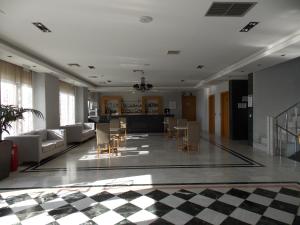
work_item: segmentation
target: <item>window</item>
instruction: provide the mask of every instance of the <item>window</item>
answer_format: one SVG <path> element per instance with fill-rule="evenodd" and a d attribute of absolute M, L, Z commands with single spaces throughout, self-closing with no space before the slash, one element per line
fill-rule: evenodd
<path fill-rule="evenodd" d="M 74 124 L 75 122 L 75 91 L 73 86 L 64 82 L 61 82 L 60 85 L 60 124 L 61 126 L 65 125 Z"/>
<path fill-rule="evenodd" d="M 33 108 L 32 83 L 32 75 L 31 71 L 26 71 L 21 67 L 2 61 L 0 61 L 0 65 L 1 97 L 1 104 L 8 105 L 13 105 L 26 108 Z M 14 135 L 26 132 L 33 130 L 33 115 L 30 113 L 24 113 L 24 120 L 19 120 L 13 123 L 12 127 L 9 131 L 10 135 Z M 3 136 L 8 136 L 8 134 L 4 133 Z"/>

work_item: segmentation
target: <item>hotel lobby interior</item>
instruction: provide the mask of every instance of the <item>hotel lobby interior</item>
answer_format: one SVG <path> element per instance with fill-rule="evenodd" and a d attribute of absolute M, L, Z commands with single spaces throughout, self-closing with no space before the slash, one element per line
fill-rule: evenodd
<path fill-rule="evenodd" d="M 113 0 L 43 0 L 0 0 L 0 225 L 135 225 L 248 225 L 300 225 L 300 54 L 300 0 L 215 1 L 211 0 Z"/>

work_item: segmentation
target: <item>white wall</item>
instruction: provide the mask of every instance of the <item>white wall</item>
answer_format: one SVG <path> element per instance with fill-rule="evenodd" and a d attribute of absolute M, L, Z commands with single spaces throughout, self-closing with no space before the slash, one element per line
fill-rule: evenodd
<path fill-rule="evenodd" d="M 181 108 L 181 92 L 149 92 L 145 93 L 137 92 L 133 93 L 129 92 L 102 92 L 99 94 L 99 98 L 101 94 L 101 96 L 122 96 L 124 102 L 129 101 L 138 101 L 139 98 L 141 100 L 142 95 L 143 96 L 149 95 L 156 96 L 162 96 L 164 105 L 163 109 L 164 108 L 169 108 L 169 102 L 171 101 L 175 101 L 176 103 L 176 109 L 171 110 L 171 114 L 172 114 L 176 115 L 174 116 L 180 118 L 182 113 Z"/>
<path fill-rule="evenodd" d="M 254 109 L 253 118 L 253 133 L 254 144 L 260 143 L 262 137 L 267 137 L 267 116 L 275 116 L 289 107 L 294 104 L 300 101 L 300 77 L 299 73 L 300 67 L 300 58 L 281 64 L 272 67 L 259 72 L 254 73 L 253 102 Z"/>
<path fill-rule="evenodd" d="M 229 84 L 227 81 L 216 85 L 212 85 L 208 87 L 204 88 L 201 88 L 197 93 L 197 120 L 200 121 L 201 126 L 203 131 L 208 131 L 209 123 L 208 124 L 209 119 L 208 114 L 208 99 L 209 95 L 215 95 L 215 135 L 220 136 L 221 134 L 221 100 L 220 96 L 222 92 L 230 91 L 229 90 Z"/>

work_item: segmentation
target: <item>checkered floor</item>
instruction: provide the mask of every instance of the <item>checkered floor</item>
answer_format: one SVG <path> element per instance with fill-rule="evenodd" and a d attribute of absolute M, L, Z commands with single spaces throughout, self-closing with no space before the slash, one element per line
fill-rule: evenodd
<path fill-rule="evenodd" d="M 95 187 L 73 188 L 61 188 L 3 191 L 0 195 L 0 224 L 6 225 L 13 224 L 36 224 L 40 225 L 47 224 L 73 225 L 80 224 L 153 224 L 157 225 L 180 224 L 188 224 L 192 225 L 201 224 L 220 224 L 224 225 L 249 224 L 269 225 L 274 224 L 300 224 L 300 187 L 294 184 L 227 185 L 205 185 L 145 187 L 113 187 L 109 188 Z"/>

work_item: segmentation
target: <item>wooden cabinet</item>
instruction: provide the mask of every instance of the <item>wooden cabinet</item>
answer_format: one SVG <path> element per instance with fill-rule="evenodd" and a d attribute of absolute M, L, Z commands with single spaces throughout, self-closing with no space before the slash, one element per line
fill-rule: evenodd
<path fill-rule="evenodd" d="M 112 114 L 114 114 L 118 115 L 122 114 L 122 109 L 123 101 L 121 96 L 102 96 L 100 99 L 100 104 L 101 114 L 104 115 L 109 113 L 110 110 Z"/>
<path fill-rule="evenodd" d="M 182 118 L 187 119 L 189 121 L 196 121 L 196 97 L 194 96 L 182 96 Z"/>
<path fill-rule="evenodd" d="M 147 114 L 145 113 L 154 114 L 163 114 L 163 100 L 161 96 L 143 96 L 142 99 L 142 113 Z"/>

